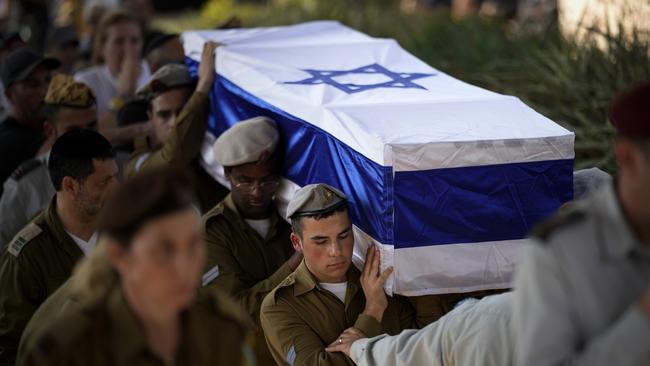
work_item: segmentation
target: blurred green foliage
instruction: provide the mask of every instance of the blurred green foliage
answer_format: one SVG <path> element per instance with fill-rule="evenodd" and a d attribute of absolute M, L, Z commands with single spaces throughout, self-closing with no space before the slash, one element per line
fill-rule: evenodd
<path fill-rule="evenodd" d="M 236 14 L 246 27 L 292 24 L 311 20 L 334 19 L 372 36 L 394 38 L 407 50 L 434 67 L 464 81 L 498 92 L 517 96 L 538 111 L 576 133 L 576 169 L 597 166 L 614 173 L 615 167 L 611 146 L 614 135 L 613 130 L 607 119 L 607 109 L 614 96 L 622 90 L 638 81 L 650 79 L 650 36 L 638 31 L 625 31 L 620 26 L 617 32 L 610 29 L 590 29 L 580 41 L 563 36 L 555 23 L 520 25 L 500 19 L 475 17 L 453 20 L 446 10 L 423 10 L 408 14 L 400 11 L 398 1 L 392 0 L 270 0 L 264 1 L 208 0 L 199 16 L 192 14 L 175 18 L 166 26 L 176 31 L 192 28 L 214 28 Z"/>

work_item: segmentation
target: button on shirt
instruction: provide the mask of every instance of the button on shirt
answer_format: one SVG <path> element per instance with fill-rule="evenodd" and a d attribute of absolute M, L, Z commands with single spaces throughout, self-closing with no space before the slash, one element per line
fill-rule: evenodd
<path fill-rule="evenodd" d="M 549 235 L 527 246 L 515 282 L 514 320 L 515 338 L 518 342 L 519 364 L 528 366 L 549 365 L 650 365 L 650 319 L 640 310 L 639 301 L 650 286 L 650 251 L 637 240 L 624 216 L 613 185 L 607 183 L 583 201 L 574 203 L 564 222 L 559 222 Z"/>

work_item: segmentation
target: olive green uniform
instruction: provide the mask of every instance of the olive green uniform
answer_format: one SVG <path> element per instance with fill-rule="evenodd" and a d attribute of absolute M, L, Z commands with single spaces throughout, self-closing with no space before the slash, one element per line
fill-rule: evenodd
<path fill-rule="evenodd" d="M 259 324 L 259 310 L 265 296 L 293 271 L 286 262 L 294 252 L 290 239 L 291 226 L 279 216 L 274 207 L 271 219 L 271 225 L 266 238 L 262 238 L 256 231 L 247 224 L 237 209 L 230 194 L 222 202 L 204 216 L 203 220 L 206 236 L 205 242 L 207 250 L 206 273 L 213 273 L 218 276 L 214 279 L 204 276 L 204 285 L 218 288 L 228 293 L 238 301 L 243 310 L 247 312 L 258 326 Z M 267 364 L 271 360 L 263 334 L 260 329 L 256 334 L 254 350 L 261 364 Z"/>
<path fill-rule="evenodd" d="M 348 285 L 344 304 L 334 294 L 322 289 L 303 261 L 298 268 L 266 297 L 261 308 L 261 322 L 272 354 L 278 364 L 301 365 L 355 365 L 348 357 L 341 353 L 328 353 L 324 349 L 337 339 L 344 330 L 353 326 L 370 338 L 383 333 L 394 335 L 404 329 L 415 328 L 415 312 L 405 298 L 397 296 L 388 299 L 388 306 L 380 323 L 373 317 L 362 313 L 365 306 L 365 297 L 359 281 L 360 272 L 352 265 L 348 271 L 347 277 Z"/>
<path fill-rule="evenodd" d="M 0 357 L 2 361 L 14 358 L 22 332 L 32 315 L 40 305 L 51 294 L 69 277 L 77 261 L 83 257 L 83 252 L 65 231 L 56 211 L 56 195 L 46 210 L 43 211 L 29 224 L 16 235 L 0 258 L 0 346 L 2 350 Z"/>
<path fill-rule="evenodd" d="M 208 124 L 209 104 L 209 95 L 196 90 L 181 111 L 171 134 L 161 148 L 155 149 L 147 137 L 136 138 L 134 152 L 125 164 L 124 175 L 127 179 L 144 170 L 169 165 L 180 167 L 189 167 L 195 175 L 197 186 L 197 197 L 199 201 L 201 211 L 205 212 L 213 207 L 227 195 L 229 191 L 210 176 L 200 165 L 198 158 Z"/>
<path fill-rule="evenodd" d="M 72 311 L 58 317 L 48 328 L 43 330 L 25 354 L 25 365 L 80 365 L 107 366 L 136 365 L 140 366 L 155 365 L 166 365 L 150 349 L 139 320 L 125 301 L 120 285 L 109 291 L 107 299 L 92 306 L 81 306 L 78 311 Z M 248 320 L 233 302 L 215 292 L 208 292 L 182 313 L 182 325 L 180 342 L 174 365 L 212 365 L 237 366 L 243 364 L 245 351 L 244 340 L 247 332 Z"/>

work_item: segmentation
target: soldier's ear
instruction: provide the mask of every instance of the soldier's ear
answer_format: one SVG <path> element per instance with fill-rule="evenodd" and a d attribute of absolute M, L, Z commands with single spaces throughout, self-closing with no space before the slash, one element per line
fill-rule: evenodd
<path fill-rule="evenodd" d="M 73 178 L 69 176 L 64 176 L 62 180 L 61 186 L 61 190 L 64 192 L 71 194 L 76 194 L 76 192 L 78 188 L 78 182 Z"/>
<path fill-rule="evenodd" d="M 298 252 L 302 252 L 302 245 L 300 237 L 296 234 L 292 232 L 290 236 L 290 237 L 294 250 Z"/>
<path fill-rule="evenodd" d="M 117 271 L 121 273 L 124 269 L 125 263 L 125 249 L 115 241 L 111 239 L 108 239 L 106 245 L 106 250 L 109 259 L 112 265 Z"/>

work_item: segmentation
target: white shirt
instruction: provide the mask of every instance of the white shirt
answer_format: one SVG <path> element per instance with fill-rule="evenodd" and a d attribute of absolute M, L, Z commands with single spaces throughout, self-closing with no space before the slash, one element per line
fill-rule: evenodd
<path fill-rule="evenodd" d="M 109 102 L 113 97 L 118 95 L 118 79 L 112 75 L 106 65 L 97 65 L 77 72 L 74 76 L 74 79 L 85 84 L 93 91 L 96 99 L 98 116 L 101 117 L 105 112 L 109 110 Z M 148 64 L 142 60 L 141 72 L 136 85 L 136 89 L 140 88 L 148 82 L 151 76 L 150 70 Z"/>
<path fill-rule="evenodd" d="M 387 366 L 410 365 L 443 366 L 513 366 L 515 352 L 511 326 L 513 293 L 506 293 L 487 297 L 480 300 L 472 299 L 464 302 L 436 321 L 419 330 L 405 330 L 396 336 L 381 335 L 374 338 L 364 338 L 353 342 L 350 351 L 350 357 L 358 366 Z"/>
<path fill-rule="evenodd" d="M 98 236 L 97 232 L 94 233 L 88 241 L 84 241 L 84 240 L 66 231 L 66 232 L 80 248 L 86 257 L 87 256 L 92 252 L 92 251 L 95 247 L 97 242 Z"/>
<path fill-rule="evenodd" d="M 246 219 L 247 224 L 261 236 L 262 238 L 266 238 L 271 226 L 271 219 L 253 220 Z"/>
<path fill-rule="evenodd" d="M 335 295 L 341 302 L 345 303 L 345 298 L 347 287 L 347 282 L 339 283 L 323 283 L 319 282 L 319 286 L 323 289 L 328 291 Z"/>

